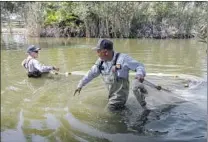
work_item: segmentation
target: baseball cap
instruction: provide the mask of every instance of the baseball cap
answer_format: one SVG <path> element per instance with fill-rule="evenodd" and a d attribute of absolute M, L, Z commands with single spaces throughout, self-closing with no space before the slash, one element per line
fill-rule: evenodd
<path fill-rule="evenodd" d="M 27 53 L 34 52 L 39 51 L 37 50 L 42 50 L 40 48 L 34 45 L 29 45 L 29 47 L 27 49 Z"/>
<path fill-rule="evenodd" d="M 96 50 L 103 49 L 112 50 L 113 48 L 113 42 L 107 39 L 100 39 L 98 42 L 97 46 L 91 49 Z"/>

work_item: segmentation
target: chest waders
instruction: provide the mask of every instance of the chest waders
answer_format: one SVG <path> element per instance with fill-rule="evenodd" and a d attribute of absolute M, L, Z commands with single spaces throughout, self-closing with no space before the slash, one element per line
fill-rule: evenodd
<path fill-rule="evenodd" d="M 38 78 L 42 76 L 40 75 L 42 75 L 40 71 L 36 71 L 32 72 L 28 72 L 28 77 Z"/>
<path fill-rule="evenodd" d="M 111 73 L 107 74 L 103 73 L 104 67 L 102 66 L 103 62 L 102 60 L 99 66 L 100 74 L 101 72 L 104 81 L 107 87 L 109 95 L 108 98 L 108 108 L 111 110 L 120 109 L 124 108 L 124 106 L 128 98 L 129 90 L 129 83 L 128 79 L 122 78 L 117 76 L 117 70 L 120 69 L 116 67 L 117 60 L 120 54 L 121 53 L 117 53 L 114 61 L 112 65 L 112 66 L 109 71 Z M 115 70 L 113 71 L 112 72 L 112 67 Z"/>
<path fill-rule="evenodd" d="M 37 78 L 41 77 L 41 75 L 42 75 L 40 71 L 36 70 L 38 71 L 29 72 L 29 70 L 27 74 L 30 79 L 30 77 Z M 29 59 L 28 62 L 24 64 L 24 66 L 27 70 L 28 69 L 28 65 L 31 59 Z M 27 67 L 26 66 L 27 63 Z"/>
<path fill-rule="evenodd" d="M 129 80 L 124 78 L 119 77 L 117 76 L 117 72 L 118 68 L 116 68 L 117 59 L 118 59 L 120 53 L 117 53 L 114 61 L 112 66 L 115 67 L 115 71 L 113 73 L 111 68 L 110 73 L 111 74 L 106 75 L 101 72 L 104 70 L 104 67 L 102 66 L 103 62 L 102 60 L 99 66 L 100 73 L 101 73 L 104 79 L 104 81 L 108 89 L 109 93 L 108 100 L 109 98 L 108 107 L 111 110 L 115 110 L 124 108 L 126 102 L 128 98 L 129 92 Z M 136 78 L 133 83 L 133 88 L 132 86 L 133 93 L 137 100 L 140 105 L 144 108 L 146 107 L 146 105 L 145 96 L 143 91 L 140 90 L 144 89 L 144 87 L 142 83 L 140 83 Z"/>

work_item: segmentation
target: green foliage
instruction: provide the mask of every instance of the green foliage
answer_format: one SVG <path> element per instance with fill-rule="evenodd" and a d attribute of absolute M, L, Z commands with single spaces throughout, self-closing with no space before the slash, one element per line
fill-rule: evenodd
<path fill-rule="evenodd" d="M 156 2 L 155 4 L 154 2 L 153 8 L 153 12 L 151 12 L 156 14 L 154 15 L 158 18 L 156 19 L 162 20 L 162 18 L 165 18 L 170 16 L 172 11 L 171 10 L 173 6 L 174 8 L 174 2 Z"/>
<path fill-rule="evenodd" d="M 38 7 L 38 2 L 3 2 L 1 6 L 3 12 L 1 13 L 2 17 L 8 17 L 8 13 L 18 13 L 26 19 L 31 18 L 27 16 L 29 12 L 43 17 L 42 19 L 37 16 L 34 16 L 40 19 L 35 21 L 43 27 L 52 26 L 57 26 L 63 28 L 63 29 L 68 28 L 71 30 L 73 29 L 84 32 L 84 35 L 88 37 L 153 37 L 158 36 L 159 38 L 162 33 L 167 37 L 175 35 L 180 35 L 184 36 L 196 34 L 197 29 L 206 23 L 207 19 L 207 2 L 115 2 L 98 2 L 94 1 L 90 2 L 76 2 L 68 1 L 66 2 L 41 2 Z M 33 7 L 37 4 L 36 8 Z"/>
<path fill-rule="evenodd" d="M 72 11 L 73 10 L 72 8 L 74 4 L 71 2 L 58 2 L 60 3 L 54 2 L 50 2 L 48 3 L 49 2 L 45 3 L 45 16 L 44 25 L 46 26 L 48 25 L 59 24 L 59 23 L 64 21 L 65 22 L 65 26 L 68 26 L 73 25 L 72 22 L 68 22 L 70 21 L 74 21 L 77 20 L 77 16 L 74 15 Z"/>

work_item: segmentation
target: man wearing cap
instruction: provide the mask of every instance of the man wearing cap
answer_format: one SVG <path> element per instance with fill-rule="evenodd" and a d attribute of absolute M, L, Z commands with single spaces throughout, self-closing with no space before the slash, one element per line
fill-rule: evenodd
<path fill-rule="evenodd" d="M 34 45 L 30 45 L 27 49 L 28 57 L 24 60 L 22 62 L 22 66 L 24 66 L 28 73 L 28 77 L 32 77 L 36 78 L 41 77 L 41 76 L 43 73 L 47 73 L 52 70 L 60 71 L 58 70 L 60 69 L 52 66 L 47 66 L 40 64 L 40 62 L 35 58 L 38 58 L 38 53 L 40 49 L 40 48 Z"/>
<path fill-rule="evenodd" d="M 76 93 L 80 93 L 81 89 L 94 78 L 100 75 L 101 74 L 104 81 L 107 86 L 108 90 L 108 97 L 109 101 L 108 104 L 108 108 L 111 110 L 123 109 L 128 98 L 129 92 L 129 70 L 131 70 L 136 71 L 136 75 L 135 79 L 133 83 L 133 92 L 137 100 L 144 110 L 146 110 L 142 112 L 149 113 L 149 109 L 146 108 L 146 103 L 144 93 L 147 93 L 147 91 L 144 87 L 142 83 L 146 74 L 145 69 L 142 63 L 140 63 L 132 58 L 126 54 L 120 53 L 115 52 L 113 49 L 113 42 L 109 40 L 105 39 L 100 39 L 98 42 L 97 47 L 93 48 L 95 49 L 99 58 L 96 62 L 88 72 L 80 81 L 74 93 L 74 96 Z"/>

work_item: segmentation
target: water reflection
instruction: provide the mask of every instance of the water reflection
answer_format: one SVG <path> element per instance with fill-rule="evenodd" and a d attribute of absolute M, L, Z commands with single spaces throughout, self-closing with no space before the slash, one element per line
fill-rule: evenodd
<path fill-rule="evenodd" d="M 16 50 L 24 48 L 25 44 L 27 40 L 25 35 L 21 34 L 23 35 L 17 34 L 12 34 L 14 35 L 6 34 L 2 35 L 1 33 L 1 45 L 2 49 L 9 50 Z"/>

